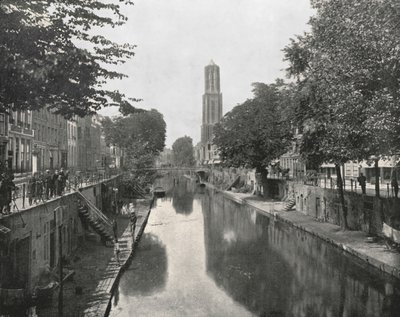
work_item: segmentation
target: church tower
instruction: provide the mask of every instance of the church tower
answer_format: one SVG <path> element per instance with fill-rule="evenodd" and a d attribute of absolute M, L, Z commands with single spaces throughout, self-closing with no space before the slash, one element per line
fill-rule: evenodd
<path fill-rule="evenodd" d="M 205 92 L 203 96 L 202 121 L 201 131 L 202 157 L 202 161 L 211 161 L 217 158 L 212 144 L 213 134 L 213 128 L 216 123 L 220 122 L 222 115 L 222 95 L 220 91 L 220 72 L 219 67 L 212 60 L 205 68 Z"/>

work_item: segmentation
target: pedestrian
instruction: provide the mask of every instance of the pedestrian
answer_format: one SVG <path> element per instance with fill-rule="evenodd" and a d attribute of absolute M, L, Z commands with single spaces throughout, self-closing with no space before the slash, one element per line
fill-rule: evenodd
<path fill-rule="evenodd" d="M 116 241 L 114 244 L 114 249 L 116 261 L 117 261 L 118 265 L 120 265 L 119 256 L 120 252 L 119 243 Z"/>
<path fill-rule="evenodd" d="M 70 183 L 69 178 L 70 172 L 68 169 L 65 173 L 64 182 L 64 188 L 68 187 L 67 186 L 67 184 L 69 185 Z M 69 187 L 71 187 L 70 185 Z"/>
<path fill-rule="evenodd" d="M 362 174 L 364 173 L 360 173 L 360 175 L 357 179 L 362 190 L 362 193 L 365 194 L 366 194 L 366 177 Z"/>
<path fill-rule="evenodd" d="M 137 217 L 135 210 L 133 209 L 130 215 L 130 222 L 131 232 L 134 239 L 135 237 L 135 231 L 136 227 Z"/>
<path fill-rule="evenodd" d="M 65 188 L 66 182 L 66 173 L 65 173 L 63 168 L 62 167 L 59 173 L 59 178 L 61 182 L 60 184 L 61 186 L 61 192 L 63 192 Z"/>
<path fill-rule="evenodd" d="M 45 197 L 47 201 L 51 196 L 52 188 L 53 187 L 52 184 L 53 181 L 52 176 L 50 172 L 50 170 L 46 170 L 44 178 L 45 193 Z"/>
<path fill-rule="evenodd" d="M 395 174 L 394 173 L 391 181 L 391 185 L 392 187 L 396 198 L 398 198 L 399 186 L 397 178 L 397 175 Z"/>
<path fill-rule="evenodd" d="M 36 197 L 37 201 L 42 201 L 43 199 L 43 195 L 44 179 L 44 175 L 40 174 L 38 174 L 36 180 Z"/>
<path fill-rule="evenodd" d="M 64 179 L 62 174 L 59 174 L 56 180 L 56 187 L 57 195 L 60 196 L 62 195 L 63 191 L 63 185 Z"/>
<path fill-rule="evenodd" d="M 7 192 L 5 204 L 5 211 L 6 213 L 10 213 L 11 211 L 11 203 L 13 198 L 13 194 L 16 189 L 16 187 L 14 181 L 14 176 L 11 170 L 9 170 L 6 174 L 6 190 Z"/>
<path fill-rule="evenodd" d="M 112 225 L 114 236 L 116 242 L 118 242 L 118 236 L 117 238 L 118 232 L 118 227 L 116 219 L 114 218 Z"/>
<path fill-rule="evenodd" d="M 58 182 L 57 182 L 59 174 L 58 170 L 55 170 L 54 174 L 52 176 L 52 186 L 50 195 L 52 196 L 56 196 L 58 191 Z"/>
<path fill-rule="evenodd" d="M 28 180 L 28 201 L 30 206 L 33 204 L 31 203 L 36 203 L 36 193 L 37 177 L 37 173 L 33 173 L 32 177 Z"/>

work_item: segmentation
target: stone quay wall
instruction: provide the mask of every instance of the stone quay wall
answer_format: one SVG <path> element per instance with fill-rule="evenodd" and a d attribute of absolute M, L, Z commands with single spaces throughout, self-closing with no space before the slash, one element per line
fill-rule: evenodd
<path fill-rule="evenodd" d="M 383 198 L 364 195 L 352 192 L 345 192 L 344 197 L 347 210 L 347 221 L 350 230 L 358 230 L 374 235 L 385 235 L 384 228 L 384 224 L 397 228 L 400 223 L 400 200 L 396 198 Z M 296 200 L 296 209 L 297 211 L 311 216 L 321 221 L 328 222 L 333 224 L 340 225 L 340 216 L 339 212 L 340 204 L 338 192 L 337 190 L 328 189 L 300 184 L 292 184 L 293 194 Z"/>
<path fill-rule="evenodd" d="M 400 243 L 400 232 L 395 228 L 400 228 L 400 199 L 394 198 L 386 198 L 360 194 L 355 192 L 345 192 L 344 195 L 347 212 L 347 220 L 349 229 L 352 230 L 362 231 L 368 234 L 379 236 L 385 236 L 397 243 Z M 267 189 L 268 197 L 279 200 L 284 200 L 294 198 L 296 203 L 295 207 L 296 211 L 312 217 L 322 222 L 326 222 L 341 226 L 340 211 L 340 203 L 338 190 L 318 187 L 304 184 L 288 180 L 278 179 L 268 179 L 268 187 Z"/>
<path fill-rule="evenodd" d="M 6 237 L 2 236 L 0 240 L 0 289 L 16 288 L 31 291 L 38 285 L 41 274 L 46 268 L 55 268 L 59 260 L 59 246 L 62 245 L 62 255 L 68 258 L 77 248 L 80 242 L 84 240 L 86 232 L 78 213 L 79 198 L 77 193 L 69 193 L 61 197 L 56 198 L 43 204 L 33 206 L 20 212 L 1 218 L 0 223 L 11 230 Z M 115 177 L 83 188 L 79 191 L 101 210 L 106 213 L 111 212 L 111 203 L 115 196 L 113 188 L 117 187 L 120 177 Z M 62 241 L 59 240 L 59 229 L 62 224 Z"/>
<path fill-rule="evenodd" d="M 230 185 L 235 181 L 237 177 L 240 177 L 239 184 L 240 187 L 245 187 L 250 190 L 256 189 L 257 185 L 256 173 L 254 169 L 236 168 L 213 168 L 210 173 L 209 177 L 209 181 L 215 185 L 224 188 Z M 240 188 L 235 187 L 239 190 Z"/>
<path fill-rule="evenodd" d="M 265 191 L 268 197 L 276 200 L 283 201 L 294 197 L 296 202 L 295 211 L 311 216 L 319 221 L 340 225 L 340 201 L 337 189 L 322 188 L 284 179 L 268 179 L 267 188 L 262 188 L 254 170 L 229 168 L 212 169 L 209 179 L 209 181 L 218 187 L 224 188 L 224 186 L 234 181 L 239 175 L 241 184 L 245 184 L 253 187 L 254 191 L 259 193 Z M 347 220 L 349 229 L 352 230 L 362 231 L 368 234 L 378 236 L 384 236 L 399 244 L 400 242 L 400 199 L 394 198 L 387 198 L 364 195 L 354 192 L 345 192 L 344 194 L 347 211 Z"/>

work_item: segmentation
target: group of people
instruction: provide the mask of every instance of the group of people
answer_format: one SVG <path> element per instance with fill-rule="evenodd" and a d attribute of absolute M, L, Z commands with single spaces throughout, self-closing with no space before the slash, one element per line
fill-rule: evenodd
<path fill-rule="evenodd" d="M 398 198 L 399 186 L 398 179 L 397 181 L 397 176 L 395 173 L 392 175 L 391 182 L 391 186 L 395 197 Z M 362 173 L 361 172 L 357 180 L 362 190 L 362 194 L 366 194 L 366 182 L 367 180 L 364 174 Z"/>
<path fill-rule="evenodd" d="M 33 205 L 31 204 L 42 200 L 49 199 L 56 196 L 61 196 L 65 189 L 67 183 L 68 177 L 68 172 L 61 168 L 60 171 L 56 170 L 52 173 L 48 170 L 43 174 L 34 173 L 28 182 L 28 195 L 29 205 Z"/>
<path fill-rule="evenodd" d="M 0 214 L 9 214 L 11 210 L 12 194 L 16 187 L 14 183 L 14 177 L 13 173 L 9 170 L 5 169 L 4 168 L 0 175 Z"/>

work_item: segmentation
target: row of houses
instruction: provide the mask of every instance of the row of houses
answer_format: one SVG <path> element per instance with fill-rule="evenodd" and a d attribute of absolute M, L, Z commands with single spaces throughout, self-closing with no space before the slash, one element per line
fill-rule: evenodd
<path fill-rule="evenodd" d="M 295 139 L 290 150 L 279 158 L 279 165 L 281 170 L 287 170 L 287 177 L 291 179 L 302 178 L 309 172 L 310 172 L 305 163 L 301 159 L 298 145 L 302 136 L 296 128 L 295 135 Z M 368 182 L 373 184 L 376 181 L 374 164 L 372 160 L 365 160 L 361 162 L 352 162 L 350 161 L 342 165 L 341 174 L 347 180 L 356 180 L 361 173 L 365 176 Z M 383 158 L 378 161 L 379 171 L 379 179 L 381 183 L 389 183 L 392 177 L 393 171 L 399 172 L 399 163 L 398 156 L 391 156 L 393 157 Z M 336 178 L 336 172 L 335 165 L 330 163 L 326 163 L 321 165 L 317 172 L 319 178 Z"/>
<path fill-rule="evenodd" d="M 0 113 L 0 160 L 17 175 L 23 176 L 35 172 L 40 172 L 48 169 L 53 170 L 63 168 L 72 171 L 93 171 L 104 170 L 110 167 L 121 167 L 123 159 L 123 152 L 117 147 L 106 144 L 101 125 L 102 116 L 98 114 L 84 117 L 75 116 L 71 120 L 67 120 L 63 117 L 54 113 L 50 110 L 45 108 L 35 111 L 16 111 L 8 113 Z"/>

